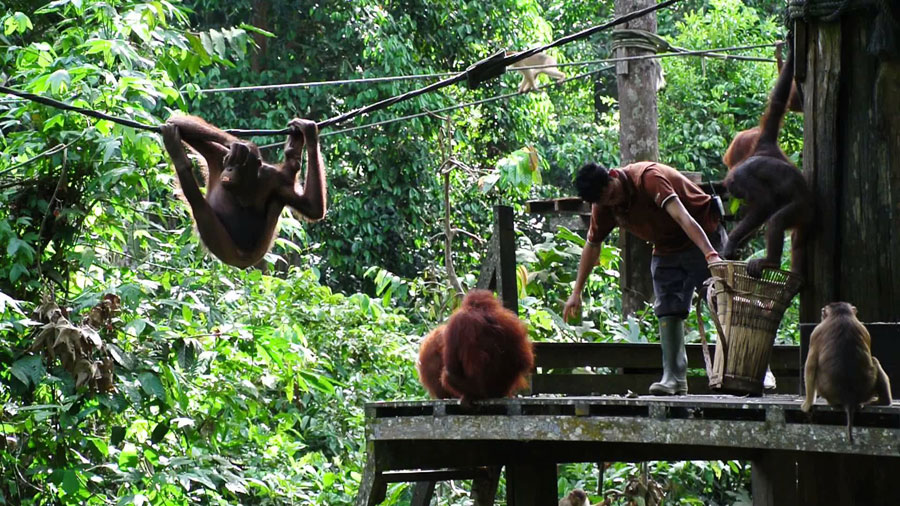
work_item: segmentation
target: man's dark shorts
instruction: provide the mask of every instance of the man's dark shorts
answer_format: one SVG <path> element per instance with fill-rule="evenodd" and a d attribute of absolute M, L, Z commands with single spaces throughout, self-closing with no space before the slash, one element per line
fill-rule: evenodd
<path fill-rule="evenodd" d="M 710 275 L 704 255 L 695 245 L 681 252 L 664 256 L 653 256 L 651 262 L 651 272 L 655 297 L 654 311 L 657 316 L 674 316 L 679 315 L 685 317 L 689 314 L 694 291 L 702 286 L 704 282 Z M 725 228 L 720 224 L 718 229 L 708 236 L 712 245 L 717 251 L 721 250 L 726 238 Z"/>

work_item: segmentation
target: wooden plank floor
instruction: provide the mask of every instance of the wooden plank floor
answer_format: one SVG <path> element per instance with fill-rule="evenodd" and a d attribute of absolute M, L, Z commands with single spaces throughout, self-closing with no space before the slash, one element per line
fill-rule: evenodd
<path fill-rule="evenodd" d="M 479 402 L 471 409 L 465 409 L 455 401 L 398 401 L 367 404 L 367 431 L 370 442 L 408 441 L 468 441 L 625 444 L 645 447 L 641 454 L 667 453 L 666 448 L 698 448 L 698 453 L 733 454 L 735 458 L 749 458 L 759 451 L 779 451 L 854 454 L 900 458 L 900 403 L 896 402 L 891 406 L 865 406 L 855 417 L 853 445 L 847 438 L 844 411 L 818 402 L 810 416 L 800 410 L 801 398 L 797 396 L 779 395 L 752 398 L 721 395 L 690 395 L 678 397 L 641 396 L 632 398 L 620 396 L 578 397 L 527 397 Z"/>

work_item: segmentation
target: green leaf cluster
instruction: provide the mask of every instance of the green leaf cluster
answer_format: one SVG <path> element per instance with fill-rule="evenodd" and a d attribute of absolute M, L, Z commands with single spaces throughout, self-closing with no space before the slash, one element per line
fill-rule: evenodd
<path fill-rule="evenodd" d="M 492 97 L 515 90 L 521 77 L 513 71 L 474 90 L 453 86 L 338 125 L 322 142 L 329 181 L 329 217 L 319 224 L 302 224 L 285 212 L 274 248 L 259 269 L 240 271 L 223 266 L 203 251 L 157 135 L 4 96 L 0 98 L 0 243 L 0 275 L 0 504 L 352 504 L 363 467 L 363 406 L 366 401 L 425 398 L 413 367 L 420 336 L 447 317 L 456 303 L 444 269 L 442 164 L 451 156 L 460 166 L 448 172 L 454 263 L 463 287 L 474 287 L 490 233 L 493 204 L 508 204 L 516 210 L 520 310 L 536 340 L 653 340 L 655 323 L 650 310 L 622 319 L 617 270 L 620 258 L 612 237 L 588 283 L 582 321 L 566 324 L 558 314 L 570 290 L 584 238 L 568 227 L 546 231 L 541 218 L 524 212 L 524 201 L 572 194 L 571 173 L 587 159 L 614 166 L 619 158 L 614 72 L 605 71 L 563 86 L 498 101 L 341 133 L 333 131 Z M 610 18 L 613 4 L 560 0 L 426 0 L 327 2 L 60 0 L 47 3 L 13 0 L 0 18 L 0 79 L 8 86 L 149 124 L 159 124 L 176 108 L 228 128 L 282 128 L 295 115 L 320 120 L 420 87 L 422 80 L 223 93 L 200 93 L 211 88 L 459 71 L 499 49 L 524 49 Z M 660 96 L 662 161 L 715 177 L 721 152 L 735 130 L 753 125 L 762 109 L 775 65 L 713 60 L 670 59 L 664 61 L 667 83 Z M 96 394 L 81 386 L 58 362 L 27 351 L 42 327 L 31 312 L 47 294 L 77 323 L 109 292 L 121 297 L 121 314 L 109 328 L 99 329 L 115 363 L 115 392 Z M 675 43 L 691 49 L 771 40 L 780 31 L 770 16 L 775 1 L 691 0 L 660 15 L 660 30 Z M 732 501 L 746 474 L 729 463 L 657 468 L 679 480 L 681 500 Z M 560 63 L 610 57 L 608 34 L 553 50 Z M 464 488 L 449 484 L 441 494 L 442 504 L 464 504 Z M 389 488 L 387 504 L 407 504 L 412 493 L 404 484 Z M 789 117 L 783 138 L 788 151 L 796 151 L 798 121 Z M 600 67 L 565 67 L 570 76 Z M 273 162 L 280 157 L 278 145 L 263 152 Z M 568 485 L 584 477 L 578 470 L 564 476 Z M 622 464 L 619 479 L 635 469 Z"/>

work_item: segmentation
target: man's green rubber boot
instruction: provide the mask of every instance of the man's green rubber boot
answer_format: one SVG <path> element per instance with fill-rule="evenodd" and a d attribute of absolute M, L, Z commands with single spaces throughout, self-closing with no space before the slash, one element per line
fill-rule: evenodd
<path fill-rule="evenodd" d="M 649 389 L 650 394 L 657 395 L 685 395 L 688 390 L 686 378 L 687 364 L 687 358 L 684 343 L 684 318 L 677 316 L 665 316 L 659 318 L 660 341 L 662 350 L 663 366 L 663 375 L 661 380 L 652 384 Z"/>

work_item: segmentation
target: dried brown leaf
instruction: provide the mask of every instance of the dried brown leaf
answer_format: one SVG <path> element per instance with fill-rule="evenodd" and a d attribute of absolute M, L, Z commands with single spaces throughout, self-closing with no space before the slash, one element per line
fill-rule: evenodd
<path fill-rule="evenodd" d="M 73 370 L 72 373 L 75 378 L 75 387 L 78 388 L 94 380 L 95 375 L 99 375 L 95 363 L 85 359 L 80 359 L 75 362 L 74 372 Z"/>

